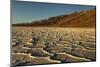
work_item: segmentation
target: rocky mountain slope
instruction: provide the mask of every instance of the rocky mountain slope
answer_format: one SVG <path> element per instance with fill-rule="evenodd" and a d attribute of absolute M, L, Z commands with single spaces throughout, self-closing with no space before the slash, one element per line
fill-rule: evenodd
<path fill-rule="evenodd" d="M 25 23 L 17 24 L 13 24 L 13 26 L 33 26 L 46 27 L 95 27 L 96 23 L 96 10 L 94 9 L 90 10 L 87 10 L 79 12 L 75 12 L 71 14 L 67 15 L 63 15 L 51 17 L 50 18 L 38 21 L 32 21 L 32 23 Z"/>

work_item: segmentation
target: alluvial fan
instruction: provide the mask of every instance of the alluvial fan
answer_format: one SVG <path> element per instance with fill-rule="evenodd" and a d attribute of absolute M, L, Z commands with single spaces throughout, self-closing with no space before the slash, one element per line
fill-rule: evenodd
<path fill-rule="evenodd" d="M 95 29 L 93 28 L 66 28 L 50 27 L 17 27 L 17 26 L 12 28 L 12 54 L 11 52 L 12 58 L 12 66 L 30 65 L 41 64 L 46 64 L 63 63 L 79 62 L 90 61 L 95 61 L 96 59 L 96 48 L 95 33 Z"/>

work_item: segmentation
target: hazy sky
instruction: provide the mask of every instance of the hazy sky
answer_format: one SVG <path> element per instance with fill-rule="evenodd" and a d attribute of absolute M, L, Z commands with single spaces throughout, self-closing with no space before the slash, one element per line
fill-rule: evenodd
<path fill-rule="evenodd" d="M 13 1 L 12 4 L 12 22 L 13 24 L 18 23 L 29 22 L 37 20 L 45 19 L 49 17 L 61 15 L 65 14 L 69 14 L 73 12 L 85 10 L 92 9 L 96 7 L 94 6 L 85 6 L 77 5 L 73 5 L 65 4 L 67 5 L 61 4 L 55 4 L 43 3 L 31 2 Z"/>

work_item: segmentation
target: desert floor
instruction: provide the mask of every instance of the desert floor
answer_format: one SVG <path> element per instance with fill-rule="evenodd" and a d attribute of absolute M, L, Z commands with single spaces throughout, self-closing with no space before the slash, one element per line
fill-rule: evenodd
<path fill-rule="evenodd" d="M 13 66 L 18 65 L 30 65 L 45 64 L 49 64 L 64 63 L 81 62 L 95 61 L 96 59 L 96 48 L 95 33 L 95 29 L 93 28 L 67 28 L 47 27 L 12 27 L 12 38 L 11 47 L 12 45 L 11 52 L 11 58 L 12 58 L 11 62 Z"/>

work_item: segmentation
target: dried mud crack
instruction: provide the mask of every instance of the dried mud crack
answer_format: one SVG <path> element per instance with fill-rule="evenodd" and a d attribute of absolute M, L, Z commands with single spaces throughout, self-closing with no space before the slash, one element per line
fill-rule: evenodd
<path fill-rule="evenodd" d="M 12 61 L 12 66 L 16 66 L 29 65 L 44 64 L 48 64 L 63 63 L 79 62 L 83 62 L 94 61 L 96 60 L 96 50 L 95 33 L 95 29 L 93 28 L 56 28 L 40 27 L 13 27 L 12 30 L 12 51 L 11 55 Z"/>

